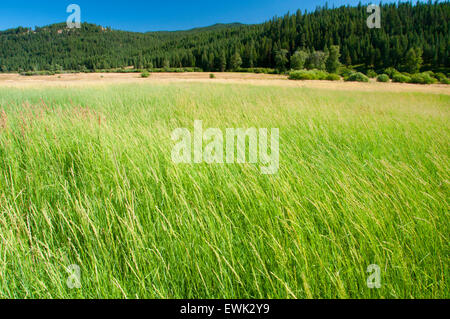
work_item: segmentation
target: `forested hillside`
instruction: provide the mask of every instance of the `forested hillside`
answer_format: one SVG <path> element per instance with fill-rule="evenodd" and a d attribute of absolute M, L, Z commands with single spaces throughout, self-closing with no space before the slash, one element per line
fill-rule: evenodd
<path fill-rule="evenodd" d="M 3 72 L 36 70 L 86 70 L 120 68 L 130 66 L 137 68 L 199 67 L 206 71 L 223 71 L 242 67 L 289 68 L 295 59 L 290 58 L 296 51 L 305 52 L 320 60 L 332 46 L 340 46 L 340 62 L 346 65 L 364 65 L 369 68 L 379 69 L 391 66 L 401 70 L 406 68 L 408 53 L 422 57 L 424 67 L 431 69 L 450 67 L 450 40 L 449 36 L 450 2 L 430 3 L 384 4 L 381 9 L 382 17 L 381 29 L 369 29 L 366 24 L 368 14 L 365 6 L 334 8 L 320 8 L 310 13 L 299 11 L 295 14 L 289 14 L 258 25 L 217 25 L 207 28 L 199 28 L 188 31 L 136 33 L 113 30 L 90 24 L 84 23 L 80 29 L 67 29 L 63 23 L 35 29 L 19 28 L 0 32 L 0 65 Z"/>

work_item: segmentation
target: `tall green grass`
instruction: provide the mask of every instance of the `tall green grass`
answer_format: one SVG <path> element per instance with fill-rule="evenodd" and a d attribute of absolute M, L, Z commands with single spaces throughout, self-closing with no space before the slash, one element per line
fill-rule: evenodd
<path fill-rule="evenodd" d="M 416 298 L 449 297 L 449 144 L 450 96 L 412 93 L 369 93 L 205 83 L 201 84 L 143 85 L 125 85 L 84 88 L 0 89 L 0 298 Z M 280 128 L 280 169 L 278 175 L 262 175 L 257 165 L 176 165 L 171 162 L 171 131 L 179 127 L 191 128 L 195 119 L 203 120 L 203 127 L 231 128 L 248 127 Z M 381 266 L 381 289 L 368 289 L 366 268 L 370 263 Z M 68 276 L 66 269 L 71 264 L 80 265 L 82 288 L 70 290 L 66 284 Z"/>

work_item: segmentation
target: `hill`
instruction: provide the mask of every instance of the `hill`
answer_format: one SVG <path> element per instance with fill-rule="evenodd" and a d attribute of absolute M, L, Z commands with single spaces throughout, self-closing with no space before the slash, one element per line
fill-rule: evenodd
<path fill-rule="evenodd" d="M 84 23 L 80 29 L 67 29 L 63 23 L 33 29 L 21 27 L 0 32 L 0 71 L 55 70 L 86 70 L 120 68 L 133 65 L 137 68 L 166 67 L 199 67 L 206 71 L 221 71 L 241 66 L 247 68 L 258 67 L 273 68 L 283 63 L 288 67 L 290 57 L 299 49 L 309 52 L 316 51 L 327 51 L 333 44 L 340 47 L 340 62 L 346 65 L 359 65 L 377 69 L 389 67 L 405 68 L 407 54 L 411 49 L 422 56 L 424 66 L 429 69 L 450 68 L 450 40 L 449 36 L 450 3 L 417 3 L 387 4 L 382 6 L 382 29 L 368 29 L 365 22 L 368 16 L 365 6 L 333 8 L 320 8 L 310 13 L 298 11 L 257 25 L 229 24 L 217 24 L 209 27 L 175 32 L 152 32 L 142 33 L 121 31 L 92 24 Z M 321 56 L 320 52 L 316 56 L 319 60 Z"/>

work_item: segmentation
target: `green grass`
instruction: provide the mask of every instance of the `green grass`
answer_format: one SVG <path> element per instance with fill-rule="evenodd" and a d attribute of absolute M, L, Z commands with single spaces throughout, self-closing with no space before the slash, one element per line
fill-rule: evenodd
<path fill-rule="evenodd" d="M 449 298 L 449 178 L 450 96 L 414 93 L 344 92 L 309 89 L 216 84 L 184 84 L 169 85 L 124 85 L 84 88 L 66 88 L 0 89 L 0 298 L 402 298 Z M 178 127 L 192 128 L 195 119 L 203 120 L 203 127 L 259 127 L 280 129 L 280 169 L 277 175 L 262 175 L 257 165 L 176 165 L 171 162 L 171 132 Z M 366 269 L 371 263 L 381 266 L 382 289 L 368 289 Z M 68 276 L 65 268 L 72 264 L 81 266 L 81 289 L 70 290 L 66 284 Z"/>

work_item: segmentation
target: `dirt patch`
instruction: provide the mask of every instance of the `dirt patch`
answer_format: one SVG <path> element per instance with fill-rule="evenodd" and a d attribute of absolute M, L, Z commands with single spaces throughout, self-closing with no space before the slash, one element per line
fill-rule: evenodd
<path fill-rule="evenodd" d="M 131 83 L 158 83 L 167 84 L 179 82 L 191 82 L 244 84 L 272 86 L 299 87 L 338 90 L 356 91 L 418 92 L 450 95 L 450 85 L 444 85 L 440 84 L 432 85 L 423 85 L 396 83 L 380 83 L 373 81 L 366 83 L 335 81 L 294 81 L 288 80 L 286 76 L 280 75 L 257 74 L 247 73 L 230 73 L 214 73 L 216 78 L 212 79 L 208 78 L 210 73 L 152 73 L 149 78 L 141 78 L 140 73 L 87 73 L 65 74 L 50 76 L 21 76 L 17 74 L 0 74 L 0 86 L 13 87 L 56 86 L 68 87 L 73 86 L 108 85 L 108 84 Z"/>

